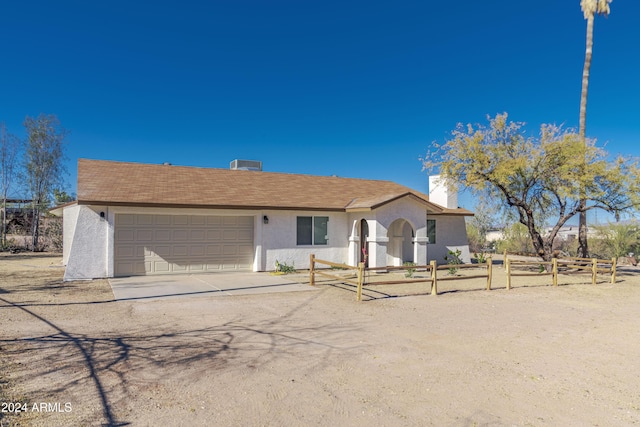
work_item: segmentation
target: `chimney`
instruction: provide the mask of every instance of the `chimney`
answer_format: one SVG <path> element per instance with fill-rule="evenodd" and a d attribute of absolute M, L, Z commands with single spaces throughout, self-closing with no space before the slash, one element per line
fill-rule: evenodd
<path fill-rule="evenodd" d="M 458 208 L 458 196 L 457 191 L 448 189 L 445 181 L 438 175 L 434 176 L 429 176 L 429 200 L 434 203 L 446 208 L 454 209 Z"/>

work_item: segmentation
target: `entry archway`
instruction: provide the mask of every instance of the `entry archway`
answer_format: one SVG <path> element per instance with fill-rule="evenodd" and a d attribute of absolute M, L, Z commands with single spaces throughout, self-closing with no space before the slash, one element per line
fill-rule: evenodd
<path fill-rule="evenodd" d="M 387 265 L 399 266 L 406 262 L 414 262 L 414 250 L 413 250 L 415 231 L 411 224 L 407 220 L 399 218 L 392 222 L 388 229 L 388 236 L 389 240 L 387 256 Z"/>

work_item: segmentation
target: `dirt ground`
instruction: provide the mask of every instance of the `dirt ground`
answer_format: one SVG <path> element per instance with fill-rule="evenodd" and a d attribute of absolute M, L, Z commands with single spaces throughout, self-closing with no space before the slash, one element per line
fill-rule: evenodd
<path fill-rule="evenodd" d="M 115 302 L 107 280 L 63 283 L 59 255 L 0 255 L 0 425 L 97 425 L 282 426 L 286 425 L 383 426 L 619 426 L 640 424 L 640 272 L 622 269 L 614 286 L 602 276 L 594 287 L 589 276 L 561 277 L 559 287 L 550 286 L 550 276 L 516 277 L 507 291 L 503 268 L 494 268 L 494 290 L 485 291 L 485 279 L 439 282 L 439 296 L 431 296 L 425 284 L 378 286 L 365 290 L 363 302 L 357 303 L 353 287 L 322 282 L 313 291 L 225 297 L 205 296 L 164 300 Z"/>

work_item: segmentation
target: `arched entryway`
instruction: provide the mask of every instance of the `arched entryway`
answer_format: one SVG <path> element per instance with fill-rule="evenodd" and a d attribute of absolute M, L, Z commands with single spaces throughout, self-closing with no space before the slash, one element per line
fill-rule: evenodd
<path fill-rule="evenodd" d="M 413 250 L 415 233 L 411 224 L 406 219 L 397 219 L 389 225 L 388 234 L 389 242 L 387 248 L 387 265 L 399 266 L 406 262 L 414 262 L 414 248 Z"/>

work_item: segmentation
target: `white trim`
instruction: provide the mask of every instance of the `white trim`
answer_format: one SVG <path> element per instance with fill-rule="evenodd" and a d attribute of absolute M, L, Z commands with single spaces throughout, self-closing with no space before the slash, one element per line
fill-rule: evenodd
<path fill-rule="evenodd" d="M 388 243 L 390 239 L 388 237 L 384 236 L 380 236 L 378 237 L 371 237 L 367 238 L 367 242 L 380 243 Z"/>

